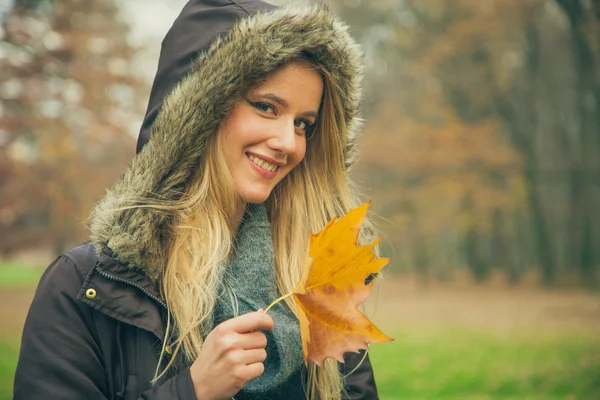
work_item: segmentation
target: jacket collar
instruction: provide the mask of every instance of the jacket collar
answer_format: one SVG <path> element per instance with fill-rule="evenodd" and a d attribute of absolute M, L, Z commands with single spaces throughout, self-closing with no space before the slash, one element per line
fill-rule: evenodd
<path fill-rule="evenodd" d="M 116 261 L 108 252 L 104 252 L 98 258 L 97 262 L 86 278 L 78 294 L 78 300 L 116 320 L 149 331 L 162 340 L 164 336 L 164 330 L 163 315 L 167 308 L 156 287 L 156 282 L 140 271 L 135 270 Z"/>

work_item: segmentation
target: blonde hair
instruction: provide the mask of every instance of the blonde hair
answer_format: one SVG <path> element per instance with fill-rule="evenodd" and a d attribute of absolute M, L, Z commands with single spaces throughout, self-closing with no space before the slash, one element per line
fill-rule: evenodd
<path fill-rule="evenodd" d="M 223 156 L 219 134 L 213 134 L 207 141 L 204 159 L 196 172 L 196 176 L 177 206 L 176 222 L 171 235 L 168 262 L 161 275 L 162 293 L 170 311 L 169 321 L 159 365 L 163 358 L 167 343 L 174 347 L 171 360 L 160 374 L 157 366 L 156 381 L 170 369 L 180 351 L 188 362 L 193 362 L 200 352 L 218 295 L 220 271 L 225 265 L 232 251 L 234 241 L 233 222 L 229 219 L 241 205 Z M 306 157 L 275 188 L 265 204 L 269 213 L 274 247 L 276 275 L 279 291 L 283 294 L 291 292 L 300 278 L 304 267 L 309 234 L 321 230 L 332 217 L 345 213 L 357 204 L 347 177 L 344 164 L 344 149 L 348 141 L 340 93 L 335 77 L 322 67 L 307 59 L 321 74 L 324 81 L 323 101 L 318 122 L 313 137 L 307 141 Z M 321 369 L 312 362 L 308 363 L 308 380 L 305 384 L 305 393 L 309 399 L 337 400 L 341 398 L 343 387 L 337 361 L 329 358 Z M 286 303 L 297 314 L 296 305 L 288 298 Z"/>

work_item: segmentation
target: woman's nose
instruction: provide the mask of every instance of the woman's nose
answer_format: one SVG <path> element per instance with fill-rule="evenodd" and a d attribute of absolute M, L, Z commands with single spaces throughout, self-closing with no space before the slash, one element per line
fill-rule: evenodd
<path fill-rule="evenodd" d="M 271 139 L 271 147 L 275 150 L 281 151 L 285 154 L 290 154 L 296 151 L 297 145 L 297 134 L 296 136 L 294 121 L 282 121 L 276 128 Z"/>

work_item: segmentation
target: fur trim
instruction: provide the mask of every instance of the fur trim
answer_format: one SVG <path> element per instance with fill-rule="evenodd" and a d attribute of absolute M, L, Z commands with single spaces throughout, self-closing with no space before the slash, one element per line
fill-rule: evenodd
<path fill-rule="evenodd" d="M 149 142 L 135 158 L 120 180 L 108 192 L 104 199 L 95 207 L 90 220 L 91 240 L 97 252 L 109 252 L 117 261 L 143 271 L 155 280 L 167 261 L 166 247 L 172 215 L 168 212 L 144 208 L 130 208 L 144 200 L 177 201 L 192 177 L 194 169 L 203 155 L 207 138 L 216 132 L 219 125 L 240 95 L 289 59 L 305 51 L 318 55 L 317 61 L 339 78 L 340 88 L 344 101 L 344 113 L 347 125 L 348 144 L 344 152 L 346 169 L 350 167 L 353 161 L 357 133 L 360 127 L 359 109 L 363 58 L 360 48 L 349 35 L 347 27 L 334 16 L 325 5 L 304 8 L 284 7 L 269 13 L 261 13 L 241 20 L 224 36 L 215 40 L 209 49 L 197 58 L 188 76 L 181 81 L 166 98 L 154 124 Z"/>

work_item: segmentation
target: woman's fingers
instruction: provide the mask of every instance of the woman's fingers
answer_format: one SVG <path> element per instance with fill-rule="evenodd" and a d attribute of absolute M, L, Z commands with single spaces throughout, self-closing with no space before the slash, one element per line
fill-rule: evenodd
<path fill-rule="evenodd" d="M 243 350 L 242 357 L 241 361 L 247 365 L 251 365 L 257 363 L 261 363 L 265 361 L 267 357 L 266 349 L 252 349 L 250 350 Z"/>
<path fill-rule="evenodd" d="M 273 320 L 269 315 L 265 315 L 263 311 L 256 311 L 226 321 L 216 327 L 215 330 L 229 331 L 231 330 L 237 333 L 244 333 L 256 331 L 260 329 L 269 330 L 269 331 L 273 329 Z"/>
<path fill-rule="evenodd" d="M 264 371 L 263 363 L 267 356 L 266 350 L 267 340 L 265 334 L 259 330 L 273 330 L 273 320 L 261 310 L 240 316 L 221 323 L 208 335 L 198 357 L 190 368 L 190 372 L 197 398 L 229 398 L 238 391 L 249 380 L 260 376 Z"/>
<path fill-rule="evenodd" d="M 251 349 L 265 348 L 267 344 L 267 339 L 264 333 L 257 331 L 255 332 L 247 333 L 239 335 L 239 344 L 240 348 L 248 350 Z"/>
<path fill-rule="evenodd" d="M 264 365 L 261 361 L 256 363 L 252 364 L 246 366 L 248 375 L 249 375 L 251 380 L 263 374 L 264 370 Z"/>

